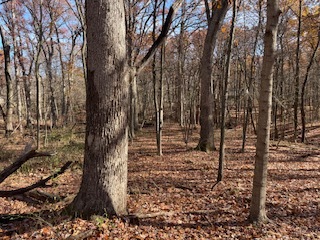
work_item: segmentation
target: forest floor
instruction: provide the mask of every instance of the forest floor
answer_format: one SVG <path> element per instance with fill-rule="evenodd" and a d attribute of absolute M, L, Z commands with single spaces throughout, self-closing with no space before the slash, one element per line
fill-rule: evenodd
<path fill-rule="evenodd" d="M 178 239 L 320 239 L 320 125 L 308 128 L 308 144 L 280 141 L 271 142 L 267 195 L 267 214 L 270 220 L 268 224 L 257 225 L 248 223 L 247 219 L 250 205 L 255 149 L 255 138 L 252 134 L 248 136 L 245 152 L 241 154 L 241 127 L 227 130 L 226 151 L 226 163 L 223 181 L 216 185 L 218 161 L 218 151 L 207 153 L 193 150 L 197 144 L 199 129 L 193 131 L 188 146 L 183 142 L 183 130 L 176 124 L 165 124 L 163 140 L 163 156 L 156 156 L 156 149 L 154 128 L 143 128 L 129 146 L 128 208 L 129 214 L 136 214 L 141 217 L 135 225 L 119 219 L 111 219 L 95 216 L 90 220 L 72 219 L 63 213 L 63 208 L 70 203 L 77 192 L 81 179 L 81 164 L 83 157 L 83 145 L 84 132 L 83 127 L 55 130 L 48 133 L 46 146 L 43 150 L 56 152 L 56 156 L 31 159 L 1 184 L 0 190 L 9 190 L 28 185 L 51 174 L 69 160 L 77 162 L 69 170 L 51 182 L 51 187 L 38 190 L 63 197 L 63 199 L 55 203 L 32 201 L 21 197 L 0 198 L 0 239 Z M 8 139 L 0 138 L 0 170 L 7 166 L 19 156 L 28 142 L 33 141 L 31 136 L 20 136 L 16 134 Z M 28 217 L 20 218 L 25 213 Z M 12 217 L 8 221 L 7 216 Z"/>

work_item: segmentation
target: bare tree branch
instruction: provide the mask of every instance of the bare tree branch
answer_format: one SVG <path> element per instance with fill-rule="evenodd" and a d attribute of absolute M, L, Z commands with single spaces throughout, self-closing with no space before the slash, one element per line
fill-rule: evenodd
<path fill-rule="evenodd" d="M 211 17 L 210 9 L 209 5 L 208 0 L 204 0 L 206 12 L 207 23 L 209 24 Z"/>
<path fill-rule="evenodd" d="M 52 179 L 56 178 L 59 175 L 63 174 L 72 163 L 73 162 L 69 161 L 63 165 L 60 170 L 50 176 L 35 183 L 27 187 L 14 190 L 4 191 L 0 191 L 0 197 L 10 197 L 15 195 L 22 194 L 36 188 L 41 187 L 45 187 L 47 182 Z"/>
<path fill-rule="evenodd" d="M 25 153 L 19 157 L 16 161 L 2 171 L 1 170 L 0 177 L 0 183 L 1 183 L 14 172 L 18 170 L 21 166 L 23 164 L 30 159 L 36 157 L 46 156 L 50 156 L 54 155 L 53 153 L 43 152 L 37 152 L 37 151 L 33 149 L 31 150 L 25 151 Z"/>
<path fill-rule="evenodd" d="M 137 74 L 148 64 L 152 57 L 155 53 L 158 47 L 162 45 L 164 42 L 166 38 L 168 33 L 174 16 L 181 4 L 182 4 L 183 0 L 177 0 L 170 8 L 164 24 L 162 28 L 162 30 L 160 34 L 148 51 L 147 53 L 141 61 L 137 64 L 135 68 L 136 74 Z"/>
<path fill-rule="evenodd" d="M 13 0 L 5 0 L 1 2 L 0 1 L 0 5 L 4 4 Z"/>

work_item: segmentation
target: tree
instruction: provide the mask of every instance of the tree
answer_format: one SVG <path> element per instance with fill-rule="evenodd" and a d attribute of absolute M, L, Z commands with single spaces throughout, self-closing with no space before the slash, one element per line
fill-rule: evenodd
<path fill-rule="evenodd" d="M 31 129 L 32 125 L 31 114 L 31 78 L 35 57 L 35 53 L 32 51 L 29 36 L 27 38 L 28 32 L 27 34 L 24 28 L 24 31 L 20 31 L 18 45 L 17 57 L 19 62 L 20 68 L 22 72 L 23 86 L 24 84 L 25 100 L 26 123 L 27 128 Z M 27 52 L 29 52 L 29 57 L 27 62 L 26 59 L 28 59 L 24 57 L 23 45 L 22 40 L 24 34 L 27 37 L 24 39 L 26 43 Z"/>
<path fill-rule="evenodd" d="M 294 105 L 294 139 L 296 140 L 298 132 L 298 115 L 299 95 L 300 75 L 300 41 L 301 33 L 302 13 L 302 0 L 299 0 L 298 20 L 297 38 L 296 55 L 295 59 L 296 63 L 295 76 L 295 86 Z"/>
<path fill-rule="evenodd" d="M 83 71 L 83 75 L 85 79 L 87 79 L 87 75 L 86 56 L 87 47 L 86 30 L 85 17 L 84 0 L 76 0 L 72 1 L 68 0 L 65 0 L 67 4 L 70 8 L 77 19 L 79 23 L 80 26 L 79 27 L 77 30 L 77 34 L 81 35 L 82 39 L 81 50 L 81 56 Z M 74 2 L 74 8 L 71 3 L 71 2 Z"/>
<path fill-rule="evenodd" d="M 157 60 L 156 53 L 153 57 L 152 66 L 153 92 L 155 113 L 156 125 L 156 134 L 157 152 L 160 157 L 162 154 L 162 135 L 163 113 L 162 108 L 163 106 L 162 101 L 163 103 L 162 79 L 163 75 L 162 74 L 163 61 L 162 57 L 162 53 L 163 47 L 161 50 L 160 71 L 160 79 L 161 80 L 157 81 L 157 75 L 156 64 Z M 156 38 L 157 12 L 157 8 L 158 2 L 159 1 L 155 0 L 154 6 L 153 17 L 153 27 L 152 34 L 153 42 L 155 42 Z"/>
<path fill-rule="evenodd" d="M 258 3 L 258 22 L 257 29 L 255 33 L 255 36 L 253 46 L 252 53 L 250 61 L 251 61 L 250 66 L 250 73 L 248 82 L 246 88 L 248 92 L 247 101 L 246 105 L 247 104 L 246 108 L 244 112 L 243 133 L 242 134 L 242 145 L 241 152 L 245 152 L 245 145 L 247 137 L 247 133 L 249 121 L 249 118 L 251 118 L 252 125 L 254 129 L 254 132 L 256 132 L 254 123 L 253 119 L 253 115 L 254 91 L 254 81 L 255 77 L 254 73 L 257 69 L 255 68 L 256 56 L 257 46 L 258 44 L 260 31 L 262 23 L 262 0 L 259 0 Z"/>
<path fill-rule="evenodd" d="M 278 6 L 278 0 L 267 0 L 267 21 L 264 39 L 264 54 L 261 75 L 261 80 L 259 102 L 259 115 L 257 129 L 257 137 L 254 174 L 253 181 L 253 185 L 251 203 L 249 220 L 252 222 L 262 222 L 267 221 L 266 211 L 265 206 L 266 198 L 267 168 L 269 156 L 269 148 L 270 130 L 271 118 L 272 96 L 273 74 L 273 68 L 276 54 L 278 22 L 279 17 L 281 12 Z"/>
<path fill-rule="evenodd" d="M 88 217 L 94 214 L 121 215 L 126 214 L 127 195 L 127 161 L 128 139 L 127 128 L 128 98 L 128 83 L 126 51 L 125 23 L 124 2 L 117 0 L 100 0 L 98 1 L 86 1 L 87 39 L 87 87 L 86 85 L 87 97 L 86 103 L 87 117 L 84 164 L 82 181 L 79 192 L 70 206 L 70 210 L 75 214 L 84 217 Z"/>
<path fill-rule="evenodd" d="M 186 19 L 185 21 L 186 15 L 186 4 L 187 3 L 183 2 L 181 14 L 180 31 L 179 35 L 178 52 L 178 75 L 177 73 L 178 82 L 177 86 L 178 88 L 178 105 L 179 105 L 177 109 L 178 115 L 178 119 L 180 123 L 181 127 L 185 125 L 184 113 L 185 115 L 185 96 L 184 85 L 185 87 L 184 74 L 185 48 L 184 44 L 185 36 L 185 29 Z"/>
<path fill-rule="evenodd" d="M 49 30 L 47 34 L 46 39 L 41 46 L 43 54 L 45 59 L 46 65 L 46 71 L 47 77 L 49 81 L 50 97 L 50 110 L 52 122 L 52 127 L 56 127 L 58 119 L 58 110 L 57 108 L 54 84 L 53 62 L 54 58 L 55 50 L 55 43 L 53 39 L 54 32 L 55 28 L 55 26 L 53 23 L 57 21 L 56 16 L 54 12 L 54 6 L 51 1 L 45 1 L 44 6 L 49 15 L 51 24 L 50 24 L 48 28 Z"/>
<path fill-rule="evenodd" d="M 305 104 L 305 92 L 307 83 L 309 78 L 310 70 L 314 61 L 316 54 L 317 51 L 319 47 L 320 39 L 320 28 L 319 28 L 316 46 L 315 46 L 307 68 L 306 72 L 302 86 L 300 99 L 301 103 L 300 102 L 301 121 L 302 126 L 301 135 L 301 142 L 305 142 L 306 128 L 306 124 Z"/>
<path fill-rule="evenodd" d="M 220 28 L 229 6 L 228 0 L 222 0 L 215 3 L 211 10 L 209 4 L 207 0 L 205 0 L 208 25 L 208 28 L 204 43 L 202 56 L 200 61 L 200 72 L 201 92 L 200 107 L 201 111 L 200 116 L 200 137 L 199 142 L 197 148 L 202 151 L 214 150 L 213 119 L 213 89 L 212 72 L 213 52 L 215 48 L 215 44 L 218 32 Z"/>
<path fill-rule="evenodd" d="M 231 54 L 234 37 L 234 28 L 236 20 L 237 10 L 237 0 L 234 0 L 233 5 L 233 11 L 232 20 L 228 42 L 228 44 L 226 66 L 225 74 L 222 85 L 221 102 L 221 113 L 220 134 L 220 139 L 219 158 L 219 162 L 218 173 L 217 182 L 218 182 L 222 181 L 223 177 L 223 171 L 225 155 L 225 126 L 226 120 L 225 122 L 227 104 L 226 104 L 228 96 L 228 87 L 230 75 L 230 70 Z"/>
<path fill-rule="evenodd" d="M 5 67 L 4 67 L 6 83 L 7 93 L 6 105 L 7 105 L 5 116 L 5 126 L 6 124 L 5 131 L 5 135 L 8 136 L 13 132 L 13 125 L 12 121 L 13 115 L 13 84 L 11 76 L 9 71 L 10 57 L 10 46 L 7 41 L 5 37 L 1 25 L 0 28 L 0 34 L 2 42 L 4 55 L 4 63 Z"/>
<path fill-rule="evenodd" d="M 22 118 L 22 108 L 21 93 L 19 77 L 18 70 L 17 58 L 18 44 L 17 42 L 18 36 L 17 32 L 19 31 L 18 28 L 19 15 L 22 14 L 21 9 L 19 2 L 15 1 L 11 1 L 11 2 L 3 5 L 3 10 L 2 17 L 8 30 L 8 36 L 10 36 L 13 53 L 14 72 L 13 76 L 14 82 L 16 84 L 13 84 L 15 88 L 14 87 L 13 93 L 14 91 L 13 97 L 14 97 L 16 101 L 14 105 L 16 106 L 16 111 L 18 118 L 18 127 L 21 133 L 23 131 Z"/>
<path fill-rule="evenodd" d="M 41 106 L 41 100 L 40 83 L 41 79 L 40 74 L 40 59 L 41 49 L 44 39 L 44 13 L 42 0 L 39 0 L 39 2 L 31 1 L 29 6 L 27 6 L 29 12 L 32 17 L 34 22 L 34 26 L 33 26 L 36 36 L 37 41 L 36 46 L 34 64 L 34 68 L 36 84 L 36 96 L 37 128 L 37 149 L 39 149 L 41 140 L 40 138 Z"/>
<path fill-rule="evenodd" d="M 129 11 L 133 6 L 130 0 L 127 5 L 127 35 L 128 53 L 130 73 L 129 80 L 130 78 L 130 107 L 129 134 L 130 138 L 134 138 L 135 134 L 135 129 L 139 128 L 138 127 L 137 96 L 137 86 L 136 81 L 139 74 L 149 63 L 153 58 L 154 55 L 159 47 L 164 44 L 165 41 L 168 34 L 174 17 L 183 0 L 176 0 L 169 9 L 168 13 L 165 19 L 163 14 L 163 21 L 162 28 L 160 33 L 156 38 L 156 35 L 154 34 L 152 46 L 148 49 L 142 59 L 139 62 L 133 61 L 137 59 L 137 52 L 135 57 L 133 54 L 133 43 L 134 25 L 136 21 L 136 14 L 133 14 L 133 11 Z M 154 10 L 150 17 L 154 15 L 157 7 L 156 1 L 154 8 Z M 149 5 L 148 1 L 145 5 Z M 144 33 L 145 29 L 142 30 Z M 159 116 L 161 115 L 159 112 Z M 165 2 L 164 7 L 165 9 Z M 145 33 L 141 34 L 144 35 Z"/>

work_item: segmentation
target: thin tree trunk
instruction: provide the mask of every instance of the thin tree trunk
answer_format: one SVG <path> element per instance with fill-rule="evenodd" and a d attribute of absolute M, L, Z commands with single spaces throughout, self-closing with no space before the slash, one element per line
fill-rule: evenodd
<path fill-rule="evenodd" d="M 245 147 L 247 136 L 247 131 L 250 117 L 252 121 L 252 125 L 255 131 L 255 127 L 252 114 L 253 110 L 254 96 L 254 91 L 253 87 L 254 81 L 255 76 L 254 75 L 256 51 L 257 45 L 258 45 L 259 35 L 262 23 L 262 0 L 259 0 L 259 10 L 258 15 L 259 13 L 259 19 L 257 29 L 255 36 L 254 45 L 251 59 L 250 70 L 250 76 L 248 85 L 248 89 L 247 106 L 245 113 L 245 117 L 243 130 L 242 143 L 242 147 L 241 152 L 245 152 Z"/>
<path fill-rule="evenodd" d="M 156 128 L 156 135 L 157 151 L 158 155 L 162 155 L 161 140 L 160 112 L 159 95 L 158 86 L 161 87 L 159 86 L 160 80 L 159 82 L 157 81 L 156 62 L 156 55 L 153 56 L 152 69 L 153 84 L 154 90 L 153 88 L 154 96 L 154 106 L 155 110 Z M 153 30 L 152 35 L 154 43 L 156 39 L 155 32 L 156 34 L 156 28 L 157 8 L 158 2 L 159 1 L 155 0 L 154 4 L 153 19 Z"/>
<path fill-rule="evenodd" d="M 228 84 L 230 76 L 230 67 L 231 53 L 233 44 L 234 34 L 234 26 L 236 21 L 237 9 L 237 0 L 233 0 L 233 12 L 229 38 L 228 45 L 227 54 L 226 52 L 227 57 L 226 64 L 225 62 L 226 68 L 224 78 L 224 84 L 222 84 L 221 105 L 221 113 L 220 134 L 220 138 L 219 159 L 219 163 L 217 181 L 218 182 L 222 181 L 223 179 L 224 172 L 223 171 L 225 159 L 225 125 L 226 111 L 228 95 Z"/>
<path fill-rule="evenodd" d="M 300 77 L 300 46 L 301 28 L 302 8 L 302 0 L 299 0 L 298 24 L 297 37 L 296 55 L 295 64 L 296 62 L 295 69 L 295 85 L 294 104 L 294 140 L 297 140 L 298 130 L 298 113 L 299 97 Z"/>
<path fill-rule="evenodd" d="M 135 132 L 138 128 L 138 120 L 137 103 L 138 105 L 137 96 L 137 78 L 136 74 L 131 72 L 130 74 L 130 78 L 129 83 L 130 81 L 130 86 L 129 97 L 130 95 L 129 104 L 130 108 L 128 109 L 130 110 L 129 115 L 129 137 L 130 139 L 134 139 L 135 137 Z"/>
<path fill-rule="evenodd" d="M 22 108 L 21 93 L 20 80 L 18 74 L 18 65 L 17 61 L 18 53 L 18 48 L 16 32 L 16 19 L 15 6 L 12 5 L 12 27 L 11 32 L 12 30 L 12 36 L 14 51 L 14 69 L 16 88 L 16 101 L 18 121 L 18 126 L 19 130 L 22 134 L 23 131 L 22 114 Z M 14 4 L 13 1 L 12 4 Z"/>
<path fill-rule="evenodd" d="M 43 41 L 43 36 L 42 21 L 43 19 L 42 0 L 40 0 L 39 8 L 39 12 L 40 16 L 39 15 L 38 30 L 37 34 L 38 40 L 36 53 L 35 60 L 35 68 L 36 88 L 36 99 L 37 119 L 37 149 L 40 149 L 40 140 L 41 142 L 40 136 L 40 132 L 41 112 L 41 106 L 40 102 L 41 97 L 40 86 L 40 57 L 41 49 Z"/>
<path fill-rule="evenodd" d="M 65 64 L 63 60 L 63 54 L 60 39 L 59 29 L 58 28 L 56 24 L 55 26 L 55 32 L 57 39 L 57 44 L 59 56 L 60 65 L 61 71 L 62 89 L 62 104 L 61 113 L 64 118 L 66 118 L 67 110 L 68 95 L 67 92 L 67 85 L 65 73 Z"/>
<path fill-rule="evenodd" d="M 75 2 L 78 14 L 78 18 L 80 22 L 82 30 L 82 39 L 81 52 L 83 71 L 83 73 L 85 81 L 87 80 L 87 67 L 86 63 L 87 53 L 87 35 L 86 31 L 87 26 L 85 20 L 85 9 L 83 5 L 84 0 L 75 0 Z"/>
<path fill-rule="evenodd" d="M 160 66 L 160 70 L 159 89 L 159 127 L 157 137 L 158 140 L 156 141 L 159 143 L 158 148 L 158 155 L 161 156 L 162 154 L 162 133 L 163 123 L 164 103 L 164 92 L 163 88 L 164 76 L 164 72 L 165 52 L 165 42 L 161 47 Z M 164 25 L 165 21 L 165 8 L 166 0 L 163 0 L 162 19 L 163 20 L 162 24 Z"/>
<path fill-rule="evenodd" d="M 185 48 L 184 50 L 185 26 L 185 9 L 186 5 L 185 0 L 182 5 L 181 21 L 180 26 L 179 42 L 178 49 L 178 82 L 177 80 L 178 86 L 177 85 L 178 91 L 178 110 L 177 108 L 179 122 L 181 126 L 184 126 L 184 121 L 185 107 L 184 102 L 185 104 L 185 95 L 184 68 L 184 64 L 185 58 L 184 54 Z"/>
<path fill-rule="evenodd" d="M 9 72 L 10 56 L 10 47 L 7 42 L 2 29 L 0 25 L 0 33 L 2 41 L 3 48 L 4 54 L 4 60 L 5 66 L 4 70 L 5 72 L 6 86 L 7 92 L 6 105 L 7 105 L 5 117 L 5 134 L 7 138 L 13 131 L 13 84 L 12 79 Z"/>
<path fill-rule="evenodd" d="M 301 99 L 300 109 L 301 111 L 301 119 L 302 125 L 301 138 L 301 142 L 305 142 L 306 132 L 306 125 L 305 112 L 304 105 L 305 91 L 306 87 L 309 77 L 310 70 L 314 61 L 316 54 L 317 51 L 319 47 L 320 35 L 320 29 L 318 33 L 318 38 L 317 43 L 314 49 L 308 65 L 307 68 L 306 74 L 304 80 L 302 87 L 300 99 Z"/>
<path fill-rule="evenodd" d="M 80 33 L 78 29 L 77 31 L 73 33 L 72 38 L 72 42 L 71 49 L 69 55 L 69 60 L 67 72 L 67 81 L 66 86 L 67 84 L 66 105 L 66 116 L 65 120 L 68 124 L 69 123 L 74 121 L 73 110 L 73 101 L 71 96 L 73 80 L 74 78 L 74 51 L 76 44 L 76 40 Z"/>
<path fill-rule="evenodd" d="M 134 67 L 134 56 L 133 52 L 134 48 L 134 43 L 133 38 L 135 33 L 134 33 L 136 28 L 135 24 L 137 19 L 136 18 L 134 10 L 134 3 L 130 0 L 126 2 L 128 5 L 126 9 L 127 11 L 126 25 L 127 39 L 127 47 L 128 65 L 131 70 L 129 78 L 130 85 L 129 90 L 129 138 L 134 140 L 135 136 L 135 131 L 139 130 L 138 109 L 138 103 L 137 80 L 137 76 Z"/>
<path fill-rule="evenodd" d="M 23 58 L 22 44 L 22 40 L 23 39 L 19 38 L 19 49 L 17 52 L 17 56 L 22 73 L 22 76 L 25 95 L 25 104 L 26 110 L 25 108 L 26 114 L 26 126 L 27 128 L 31 128 L 32 127 L 31 112 L 31 91 L 30 86 L 31 84 L 30 79 L 30 75 L 33 65 L 34 59 L 33 57 L 30 59 L 29 72 L 28 74 L 26 68 Z"/>
<path fill-rule="evenodd" d="M 267 22 L 264 40 L 264 52 L 263 63 L 261 73 L 261 81 L 259 101 L 259 112 L 257 137 L 254 174 L 252 194 L 249 220 L 252 222 L 262 222 L 267 221 L 266 208 L 265 204 L 266 200 L 267 173 L 267 169 L 269 157 L 269 150 L 270 130 L 271 118 L 272 96 L 273 72 L 273 68 L 275 60 L 275 56 L 277 41 L 278 20 L 281 12 L 278 6 L 278 0 L 267 0 Z"/>

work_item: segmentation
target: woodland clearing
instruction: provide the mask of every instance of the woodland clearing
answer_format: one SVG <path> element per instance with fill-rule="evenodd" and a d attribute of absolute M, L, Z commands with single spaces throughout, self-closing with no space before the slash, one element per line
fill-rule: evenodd
<path fill-rule="evenodd" d="M 0 198 L 0 239 L 7 239 L 320 239 L 320 125 L 309 126 L 307 144 L 284 141 L 271 141 L 267 197 L 267 211 L 270 222 L 262 225 L 249 224 L 247 220 L 250 205 L 255 149 L 255 135 L 249 134 L 247 141 L 246 151 L 241 154 L 241 127 L 227 130 L 225 176 L 223 181 L 215 186 L 218 164 L 218 151 L 207 153 L 193 150 L 196 146 L 199 138 L 198 129 L 193 131 L 187 147 L 183 140 L 183 130 L 176 124 L 165 123 L 164 127 L 163 146 L 163 156 L 156 156 L 155 131 L 153 127 L 143 128 L 137 135 L 136 139 L 129 144 L 128 211 L 138 217 L 135 222 L 129 222 L 124 219 L 110 219 L 106 217 L 96 216 L 89 220 L 77 218 L 72 219 L 63 212 L 64 207 L 70 203 L 77 192 L 81 179 L 81 164 L 83 159 L 84 131 L 83 126 L 77 126 L 72 129 L 58 129 L 48 133 L 45 151 L 57 152 L 56 156 L 31 159 L 1 184 L 1 190 L 10 190 L 29 185 L 51 174 L 69 160 L 75 161 L 72 167 L 63 174 L 50 182 L 50 186 L 39 190 L 62 198 L 52 203 L 38 200 L 31 197 L 19 196 L 8 198 Z M 0 138 L 0 170 L 7 166 L 17 158 L 32 137 L 15 134 L 8 139 Z"/>

